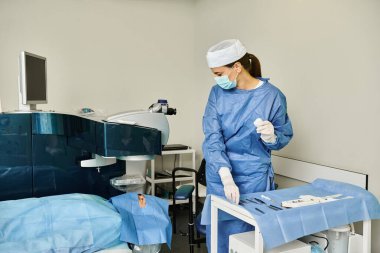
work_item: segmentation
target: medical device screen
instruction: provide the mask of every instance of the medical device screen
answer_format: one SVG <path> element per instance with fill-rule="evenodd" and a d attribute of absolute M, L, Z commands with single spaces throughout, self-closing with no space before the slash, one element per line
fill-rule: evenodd
<path fill-rule="evenodd" d="M 46 83 L 46 59 L 42 58 L 36 57 L 26 54 L 25 57 L 25 69 L 26 91 L 26 100 L 30 102 L 44 102 L 47 100 Z"/>

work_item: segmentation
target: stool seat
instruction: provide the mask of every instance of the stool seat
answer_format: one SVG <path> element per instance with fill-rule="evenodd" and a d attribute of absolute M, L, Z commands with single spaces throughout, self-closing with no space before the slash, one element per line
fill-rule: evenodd
<path fill-rule="evenodd" d="M 175 200 L 185 200 L 189 199 L 192 195 L 193 192 L 195 188 L 193 185 L 183 185 L 177 189 L 174 196 Z"/>

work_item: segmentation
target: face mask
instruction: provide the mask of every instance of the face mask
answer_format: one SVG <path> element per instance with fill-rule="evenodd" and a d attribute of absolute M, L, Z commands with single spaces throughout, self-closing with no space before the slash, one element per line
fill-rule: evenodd
<path fill-rule="evenodd" d="M 234 81 L 230 81 L 228 76 L 226 75 L 222 75 L 224 76 L 218 76 L 214 77 L 215 80 L 218 85 L 223 89 L 231 89 L 236 87 L 237 86 L 236 77 Z"/>

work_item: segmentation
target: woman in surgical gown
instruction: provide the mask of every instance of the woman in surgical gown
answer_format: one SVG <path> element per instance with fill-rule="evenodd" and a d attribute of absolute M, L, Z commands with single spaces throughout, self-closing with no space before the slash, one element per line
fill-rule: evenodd
<path fill-rule="evenodd" d="M 211 47 L 207 53 L 207 61 L 217 83 L 212 88 L 209 96 L 203 119 L 203 129 L 205 136 L 203 147 L 203 152 L 206 162 L 207 193 L 226 197 L 230 201 L 238 204 L 240 194 L 244 194 L 272 190 L 274 189 L 274 175 L 271 160 L 271 151 L 280 149 L 288 144 L 293 135 L 291 123 L 287 113 L 286 99 L 283 93 L 266 78 L 261 77 L 260 63 L 254 55 L 250 54 L 239 40 L 225 40 Z M 241 220 L 219 221 L 218 242 L 218 253 L 228 253 L 228 247 L 229 235 L 249 231 L 254 228 Z M 210 251 L 210 236 L 211 228 L 207 225 L 207 246 Z"/>

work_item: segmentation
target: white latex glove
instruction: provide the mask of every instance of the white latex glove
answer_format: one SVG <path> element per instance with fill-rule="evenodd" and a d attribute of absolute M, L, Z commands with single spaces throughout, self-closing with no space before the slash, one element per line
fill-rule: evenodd
<path fill-rule="evenodd" d="M 258 118 L 254 121 L 254 125 L 255 125 L 257 129 L 255 130 L 262 135 L 260 136 L 263 141 L 267 143 L 275 143 L 277 138 L 277 137 L 274 132 L 274 127 L 272 123 L 268 121 L 264 121 L 260 118 Z"/>
<path fill-rule="evenodd" d="M 223 183 L 225 195 L 227 199 L 236 204 L 238 204 L 240 199 L 240 196 L 239 189 L 236 185 L 234 181 L 230 172 L 229 168 L 225 167 L 221 167 L 219 171 L 219 174 L 221 178 L 222 183 Z"/>

